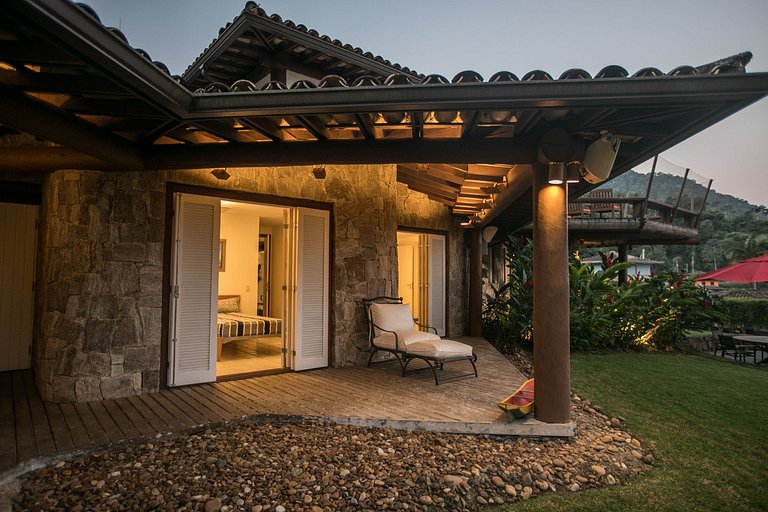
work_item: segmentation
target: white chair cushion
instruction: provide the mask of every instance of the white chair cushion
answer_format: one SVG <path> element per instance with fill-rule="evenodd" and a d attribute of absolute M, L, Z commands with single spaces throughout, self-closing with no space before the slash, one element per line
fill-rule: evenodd
<path fill-rule="evenodd" d="M 414 343 L 439 341 L 440 337 L 433 333 L 421 331 L 405 330 L 407 331 L 397 331 L 397 335 L 399 344 L 396 349 L 395 334 L 385 332 L 373 339 L 373 343 L 379 347 L 390 349 L 395 349 L 403 351 L 410 351 L 410 346 Z"/>
<path fill-rule="evenodd" d="M 471 357 L 473 352 L 473 347 L 463 343 L 452 340 L 438 338 L 437 340 L 421 340 L 410 343 L 407 347 L 407 352 L 424 356 L 436 358 L 463 357 Z"/>
<path fill-rule="evenodd" d="M 415 327 L 410 305 L 408 304 L 383 304 L 375 303 L 370 305 L 370 311 L 372 320 L 375 325 L 383 329 L 390 331 L 413 331 Z M 379 336 L 383 333 L 380 329 L 375 329 L 374 335 Z"/>

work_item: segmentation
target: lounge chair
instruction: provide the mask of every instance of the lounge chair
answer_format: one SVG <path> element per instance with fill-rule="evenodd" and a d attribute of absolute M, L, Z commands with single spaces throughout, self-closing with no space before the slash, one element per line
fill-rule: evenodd
<path fill-rule="evenodd" d="M 468 360 L 472 366 L 474 377 L 478 376 L 476 365 L 477 357 L 471 346 L 457 341 L 440 338 L 435 328 L 415 322 L 409 304 L 404 304 L 401 297 L 377 297 L 363 300 L 366 318 L 368 322 L 369 342 L 371 353 L 367 364 L 370 367 L 375 354 L 381 351 L 393 354 L 400 365 L 401 375 L 405 376 L 409 363 L 415 359 L 423 360 L 433 372 L 436 386 L 439 382 L 437 370 L 443 370 L 444 363 Z"/>

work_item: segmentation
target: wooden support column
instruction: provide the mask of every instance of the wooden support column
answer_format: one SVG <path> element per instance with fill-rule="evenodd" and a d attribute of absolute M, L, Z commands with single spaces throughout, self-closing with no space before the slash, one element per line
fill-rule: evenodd
<path fill-rule="evenodd" d="M 469 312 L 468 327 L 468 332 L 469 336 L 482 336 L 482 242 L 480 229 L 470 229 L 468 234 L 470 247 L 469 270 L 469 301 L 468 308 Z"/>
<path fill-rule="evenodd" d="M 568 423 L 570 416 L 570 353 L 569 298 L 569 277 L 567 243 L 567 203 L 566 185 L 549 185 L 546 166 L 538 165 L 533 168 L 533 233 L 534 255 L 534 332 L 535 418 L 548 423 Z"/>
<path fill-rule="evenodd" d="M 628 258 L 628 244 L 618 244 L 618 263 L 625 263 Z M 619 270 L 618 277 L 618 283 L 621 287 L 627 284 L 627 269 Z"/>

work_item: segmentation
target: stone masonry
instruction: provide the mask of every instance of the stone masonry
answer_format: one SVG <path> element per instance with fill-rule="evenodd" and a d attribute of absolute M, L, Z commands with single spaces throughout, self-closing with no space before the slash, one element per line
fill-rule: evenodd
<path fill-rule="evenodd" d="M 367 356 L 355 347 L 366 344 L 365 320 L 360 302 L 363 297 L 394 294 L 397 289 L 396 230 L 400 226 L 448 230 L 450 276 L 460 276 L 449 283 L 449 335 L 463 334 L 465 313 L 464 252 L 463 235 L 446 207 L 397 183 L 395 166 L 328 166 L 325 180 L 316 180 L 309 167 L 279 167 L 230 170 L 231 179 L 220 182 L 206 170 L 147 173 L 133 172 L 58 171 L 49 176 L 44 187 L 36 316 L 40 321 L 36 327 L 34 361 L 38 386 L 44 399 L 63 401 L 84 401 L 133 395 L 157 390 L 161 384 L 160 353 L 163 334 L 162 316 L 163 272 L 166 182 L 172 182 L 332 203 L 334 226 L 331 337 L 333 366 L 360 364 Z"/>

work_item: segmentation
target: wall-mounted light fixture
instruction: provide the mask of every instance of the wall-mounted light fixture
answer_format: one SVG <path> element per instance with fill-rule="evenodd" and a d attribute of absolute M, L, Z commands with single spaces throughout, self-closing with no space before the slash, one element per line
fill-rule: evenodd
<path fill-rule="evenodd" d="M 486 242 L 490 242 L 496 234 L 498 230 L 498 226 L 490 226 L 490 225 L 485 227 L 482 231 L 482 239 Z"/>
<path fill-rule="evenodd" d="M 214 169 L 211 173 L 213 176 L 220 180 L 225 180 L 229 179 L 231 175 L 227 172 L 227 169 L 223 169 L 219 168 L 220 169 Z"/>
<path fill-rule="evenodd" d="M 325 164 L 321 164 L 323 165 L 315 165 L 312 170 L 313 174 L 316 179 L 321 180 L 325 179 L 326 175 L 326 171 Z"/>
<path fill-rule="evenodd" d="M 581 172 L 581 162 L 572 162 L 567 165 L 566 172 L 566 182 L 570 184 L 574 184 L 580 182 Z"/>
<path fill-rule="evenodd" d="M 548 163 L 548 180 L 549 184 L 556 185 L 562 184 L 565 180 L 565 163 Z"/>

